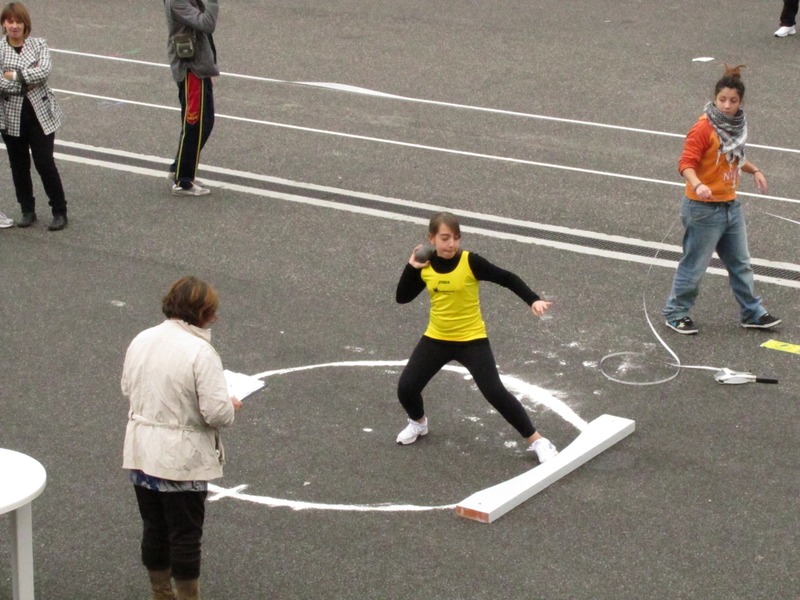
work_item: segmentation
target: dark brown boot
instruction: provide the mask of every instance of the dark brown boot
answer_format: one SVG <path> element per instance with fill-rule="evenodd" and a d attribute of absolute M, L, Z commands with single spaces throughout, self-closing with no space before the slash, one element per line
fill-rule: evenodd
<path fill-rule="evenodd" d="M 148 571 L 152 589 L 152 600 L 175 600 L 175 596 L 172 588 L 171 577 L 171 569 L 156 571 Z"/>
<path fill-rule="evenodd" d="M 199 589 L 199 579 L 189 580 L 177 580 L 176 578 L 175 582 L 177 590 L 177 600 L 200 600 Z"/>

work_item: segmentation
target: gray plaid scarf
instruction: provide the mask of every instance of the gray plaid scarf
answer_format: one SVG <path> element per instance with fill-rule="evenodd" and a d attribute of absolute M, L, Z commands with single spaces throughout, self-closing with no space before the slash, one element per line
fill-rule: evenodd
<path fill-rule="evenodd" d="M 741 109 L 733 116 L 728 116 L 717 109 L 713 102 L 709 102 L 704 106 L 704 111 L 720 140 L 719 155 L 726 154 L 729 163 L 743 164 L 745 160 L 745 144 L 747 136 L 747 127 L 745 115 Z"/>

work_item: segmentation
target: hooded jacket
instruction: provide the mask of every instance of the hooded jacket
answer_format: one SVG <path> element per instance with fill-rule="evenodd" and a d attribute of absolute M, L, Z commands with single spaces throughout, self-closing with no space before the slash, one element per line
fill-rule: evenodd
<path fill-rule="evenodd" d="M 168 55 L 174 80 L 179 83 L 185 79 L 189 70 L 199 78 L 217 77 L 220 73 L 216 64 L 216 54 L 211 35 L 215 30 L 219 9 L 218 0 L 207 0 L 204 4 L 195 0 L 164 0 L 167 21 L 169 34 L 167 39 Z M 186 33 L 193 30 L 196 35 L 196 47 L 195 56 L 191 59 L 180 59 L 175 55 L 171 40 L 173 35 L 180 33 Z"/>

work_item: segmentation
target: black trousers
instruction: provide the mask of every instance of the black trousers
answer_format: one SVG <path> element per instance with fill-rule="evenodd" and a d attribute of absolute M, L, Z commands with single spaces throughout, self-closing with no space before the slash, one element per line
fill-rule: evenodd
<path fill-rule="evenodd" d="M 469 371 L 480 391 L 493 407 L 525 438 L 532 436 L 536 431 L 524 407 L 502 384 L 488 339 L 460 343 L 442 342 L 423 336 L 414 350 L 400 378 L 398 386 L 398 398 L 411 420 L 418 420 L 425 416 L 422 392 L 429 381 L 449 362 L 454 360 L 460 363 Z"/>
<path fill-rule="evenodd" d="M 201 542 L 205 512 L 205 500 L 208 492 L 161 492 L 134 485 L 139 509 L 143 522 L 143 533 L 141 545 L 142 562 L 148 570 L 157 571 L 171 569 L 173 578 L 183 580 L 199 579 L 201 559 Z"/>
<path fill-rule="evenodd" d="M 54 145 L 55 133 L 45 135 L 40 124 L 31 107 L 30 111 L 23 110 L 21 123 L 20 136 L 11 136 L 2 131 L 2 137 L 7 149 L 17 199 L 23 213 L 35 213 L 35 200 L 31 172 L 31 154 L 36 169 L 40 176 L 53 215 L 67 214 L 67 204 L 60 176 L 54 158 Z"/>
<path fill-rule="evenodd" d="M 182 126 L 176 158 L 170 168 L 170 172 L 175 172 L 176 182 L 188 189 L 195 179 L 201 152 L 209 137 L 213 128 L 215 119 L 213 92 L 213 86 L 211 78 L 197 78 L 193 73 L 189 72 L 184 80 L 178 85 L 182 119 Z"/>
<path fill-rule="evenodd" d="M 796 16 L 798 12 L 799 4 L 799 0 L 784 0 L 784 4 L 780 19 L 780 24 L 783 26 L 792 26 L 796 25 Z"/>

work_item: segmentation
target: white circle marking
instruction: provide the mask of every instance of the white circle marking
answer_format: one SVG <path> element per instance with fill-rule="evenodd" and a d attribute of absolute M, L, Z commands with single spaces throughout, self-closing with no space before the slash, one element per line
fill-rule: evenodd
<path fill-rule="evenodd" d="M 414 512 L 449 509 L 455 508 L 456 504 L 433 506 L 422 506 L 402 504 L 332 504 L 297 501 L 242 493 L 248 485 L 241 485 L 230 488 L 225 488 L 209 483 L 208 488 L 214 495 L 209 497 L 209 501 L 216 501 L 225 498 L 233 498 L 273 507 L 286 507 L 295 510 L 324 510 L 366 512 Z M 587 426 L 586 421 L 579 417 L 571 408 L 544 389 L 508 375 L 500 375 L 501 381 L 521 399 L 526 399 L 550 409 L 581 431 Z M 406 366 L 407 360 L 400 361 L 347 361 L 297 367 L 263 372 L 252 376 L 258 379 L 319 368 L 340 367 L 389 367 Z M 441 369 L 468 375 L 468 371 L 463 367 L 447 365 Z"/>

